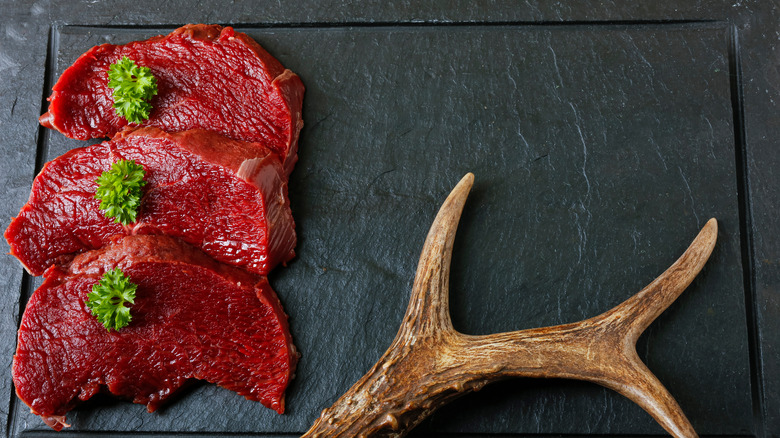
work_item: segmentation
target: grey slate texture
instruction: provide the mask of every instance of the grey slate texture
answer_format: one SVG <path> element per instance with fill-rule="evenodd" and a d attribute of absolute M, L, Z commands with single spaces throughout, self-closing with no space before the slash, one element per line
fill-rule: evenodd
<path fill-rule="evenodd" d="M 477 179 L 457 235 L 451 282 L 452 314 L 457 330 L 482 334 L 570 322 L 596 315 L 634 294 L 675 260 L 710 216 L 720 220 L 719 240 L 711 260 L 691 287 L 653 324 L 639 342 L 638 353 L 679 402 L 700 435 L 780 437 L 780 184 L 778 143 L 778 6 L 773 2 L 670 1 L 646 2 L 410 2 L 200 2 L 25 2 L 0 1 L 0 141 L 6 159 L 0 162 L 0 182 L 4 188 L 0 225 L 3 229 L 27 199 L 33 176 L 45 161 L 82 144 L 36 125 L 54 80 L 84 51 L 103 42 L 121 43 L 163 34 L 186 22 L 228 23 L 251 36 L 302 78 L 307 87 L 299 162 L 290 180 L 290 195 L 299 233 L 298 258 L 270 277 L 289 314 L 294 341 L 303 354 L 297 376 L 288 393 L 288 412 L 283 417 L 213 385 L 196 385 L 159 413 L 147 414 L 144 407 L 97 396 L 69 415 L 73 428 L 66 435 L 88 432 L 120 437 L 133 430 L 161 436 L 176 434 L 290 436 L 304 432 L 319 414 L 368 369 L 389 345 L 404 313 L 422 241 L 441 201 L 464 173 L 474 172 Z M 433 414 L 412 436 L 663 435 L 663 431 L 645 412 L 617 394 L 594 385 L 570 381 L 525 379 L 496 383 Z M 21 309 L 40 279 L 29 279 L 11 256 L 0 257 L 0 363 L 2 367 L 0 415 L 8 436 L 50 435 L 47 427 L 15 398 L 9 373 Z"/>

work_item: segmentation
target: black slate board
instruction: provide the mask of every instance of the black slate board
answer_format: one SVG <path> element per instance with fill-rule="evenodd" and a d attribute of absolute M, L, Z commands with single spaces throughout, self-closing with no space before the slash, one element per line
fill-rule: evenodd
<path fill-rule="evenodd" d="M 678 400 L 700 435 L 761 435 L 775 433 L 774 393 L 771 349 L 779 332 L 766 325 L 755 289 L 761 277 L 753 261 L 765 240 L 754 232 L 750 174 L 778 182 L 750 157 L 743 120 L 739 31 L 727 20 L 538 23 L 502 20 L 439 22 L 285 22 L 237 25 L 303 78 L 307 88 L 299 163 L 289 186 L 300 239 L 297 259 L 270 278 L 289 313 L 294 340 L 304 355 L 288 396 L 288 413 L 282 417 L 209 384 L 196 386 L 163 411 L 147 415 L 142 407 L 99 397 L 70 414 L 74 432 L 235 434 L 297 435 L 371 366 L 392 340 L 406 306 L 421 244 L 442 199 L 465 172 L 475 172 L 477 180 L 461 223 L 453 261 L 452 308 L 455 327 L 466 333 L 479 334 L 570 322 L 598 314 L 632 295 L 674 261 L 710 216 L 720 219 L 718 247 L 700 277 L 639 341 L 639 354 Z M 580 382 L 516 380 L 490 386 L 439 411 L 413 434 L 604 435 L 660 435 L 664 431 L 642 410 L 613 392 Z M 52 82 L 82 52 L 103 42 L 122 43 L 167 32 L 175 27 L 144 19 L 145 26 L 82 25 L 83 20 L 55 23 L 34 60 L 45 76 L 21 77 L 25 67 L 8 56 L 21 56 L 21 48 L 0 52 L 25 88 L 41 92 L 17 95 L 6 120 L 22 120 L 15 106 L 25 109 L 21 126 L 4 132 L 10 216 L 24 203 L 31 180 L 19 175 L 82 143 L 34 126 Z M 3 272 L 2 327 L 7 337 L 3 347 L 8 365 L 20 309 L 39 280 L 22 278 L 19 266 L 10 256 L 0 261 Z M 47 428 L 13 397 L 8 375 L 2 386 L 8 395 L 8 436 L 47 434 Z M 14 47 L 25 26 L 6 23 L 6 41 Z"/>

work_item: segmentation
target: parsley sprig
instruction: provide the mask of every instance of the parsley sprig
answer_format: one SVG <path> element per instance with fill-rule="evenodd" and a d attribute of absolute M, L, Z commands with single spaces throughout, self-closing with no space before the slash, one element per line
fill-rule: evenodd
<path fill-rule="evenodd" d="M 133 160 L 119 160 L 113 164 L 110 170 L 102 173 L 96 180 L 99 186 L 96 191 L 95 198 L 101 201 L 99 207 L 107 218 L 114 218 L 114 222 L 126 225 L 136 221 L 138 208 L 141 202 L 142 194 L 141 188 L 147 183 L 143 180 L 145 172 L 142 166 Z"/>
<path fill-rule="evenodd" d="M 118 330 L 128 325 L 132 319 L 129 308 L 125 304 L 134 304 L 136 293 L 137 285 L 130 281 L 118 267 L 105 273 L 99 282 L 93 286 L 92 292 L 87 295 L 86 305 L 109 332 L 111 329 Z"/>
<path fill-rule="evenodd" d="M 139 67 L 129 58 L 124 56 L 120 60 L 110 66 L 108 72 L 108 87 L 113 89 L 114 107 L 119 115 L 132 123 L 141 123 L 149 117 L 152 107 L 148 101 L 158 93 L 156 79 L 148 67 Z"/>

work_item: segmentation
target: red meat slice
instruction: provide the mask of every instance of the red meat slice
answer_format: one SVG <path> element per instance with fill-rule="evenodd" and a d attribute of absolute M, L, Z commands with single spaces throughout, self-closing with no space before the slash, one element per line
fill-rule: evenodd
<path fill-rule="evenodd" d="M 193 130 L 170 134 L 155 128 L 140 128 L 133 131 L 124 131 L 110 141 L 73 150 L 46 164 L 34 182 L 29 200 L 4 233 L 12 252 L 33 275 L 41 275 L 50 265 L 64 263 L 76 253 L 100 248 L 117 235 L 148 234 L 164 234 L 178 237 L 198 247 L 219 261 L 243 267 L 254 273 L 265 275 L 275 266 L 292 258 L 296 242 L 295 227 L 288 200 L 286 178 L 278 157 L 258 144 L 236 141 L 208 131 Z M 94 195 L 97 188 L 96 178 L 119 159 L 132 159 L 145 167 L 147 183 L 136 223 L 123 226 L 104 216 Z"/>
<path fill-rule="evenodd" d="M 97 46 L 85 53 L 64 72 L 53 88 L 48 111 L 39 120 L 44 126 L 55 129 L 72 138 L 84 140 L 91 138 L 111 137 L 129 123 L 115 113 L 112 92 L 106 84 L 109 65 L 127 55 L 140 66 L 149 67 L 157 79 L 159 94 L 152 99 L 153 110 L 144 126 L 154 126 L 172 132 L 198 128 L 217 132 L 234 139 L 263 143 L 280 155 L 288 175 L 297 159 L 297 140 L 302 125 L 301 112 L 304 87 L 299 77 L 283 66 L 251 38 L 228 27 L 198 24 L 181 27 L 170 34 L 120 46 L 108 44 Z"/>
<path fill-rule="evenodd" d="M 65 413 L 105 388 L 112 394 L 146 406 L 151 413 L 191 379 L 205 380 L 238 393 L 280 413 L 284 412 L 284 392 L 294 372 L 298 357 L 288 329 L 287 318 L 277 297 L 265 278 L 253 276 L 240 269 L 217 263 L 193 247 L 167 236 L 129 236 L 100 250 L 87 252 L 76 257 L 68 267 L 53 267 L 46 272 L 44 282 L 31 297 L 22 319 L 13 367 L 13 379 L 18 396 L 53 429 L 60 430 L 65 424 Z M 118 266 L 138 286 L 130 324 L 118 331 L 107 331 L 85 305 L 87 295 L 105 272 Z"/>

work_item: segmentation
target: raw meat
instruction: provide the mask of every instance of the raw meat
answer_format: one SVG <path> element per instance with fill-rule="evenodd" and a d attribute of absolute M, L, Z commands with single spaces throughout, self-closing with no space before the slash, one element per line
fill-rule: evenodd
<path fill-rule="evenodd" d="M 304 87 L 299 77 L 283 66 L 251 38 L 228 27 L 198 24 L 184 26 L 167 35 L 119 46 L 108 44 L 97 46 L 85 53 L 64 72 L 53 88 L 48 111 L 39 119 L 43 125 L 60 131 L 68 137 L 85 140 L 90 138 L 111 137 L 129 123 L 113 110 L 112 90 L 107 86 L 107 70 L 111 64 L 126 55 L 142 67 L 149 67 L 157 79 L 159 94 L 150 101 L 154 109 L 143 126 L 155 126 L 170 132 L 175 132 L 198 128 L 214 131 L 235 139 L 262 143 L 280 155 L 287 174 L 291 172 L 297 157 L 297 144 L 299 132 L 303 124 L 301 114 Z"/>
<path fill-rule="evenodd" d="M 76 253 L 101 248 L 117 235 L 164 234 L 178 237 L 198 247 L 219 261 L 242 267 L 264 276 L 275 266 L 293 258 L 296 238 L 287 192 L 286 176 L 277 156 L 258 144 L 233 140 L 204 130 L 193 130 L 170 134 L 153 127 L 120 132 L 113 140 L 87 147 L 74 149 L 47 164 L 35 180 L 29 201 L 4 233 L 12 252 L 33 275 L 41 275 L 50 265 L 65 263 Z M 124 226 L 106 218 L 99 209 L 99 201 L 94 198 L 97 177 L 119 159 L 132 159 L 145 167 L 147 183 L 136 223 Z"/>
<path fill-rule="evenodd" d="M 202 379 L 236 392 L 280 413 L 284 412 L 284 392 L 294 372 L 298 357 L 288 330 L 287 318 L 276 295 L 264 277 L 256 277 L 242 270 L 215 262 L 193 247 L 167 236 L 129 236 L 103 249 L 80 254 L 67 266 L 50 268 L 45 275 L 46 279 L 27 304 L 19 332 L 18 347 L 13 364 L 13 378 L 18 396 L 53 429 L 60 430 L 65 424 L 65 414 L 80 401 L 87 400 L 101 390 L 146 406 L 151 413 L 191 379 Z M 138 287 L 130 324 L 118 331 L 107 331 L 85 305 L 87 295 L 105 272 L 119 266 Z"/>

